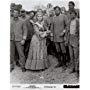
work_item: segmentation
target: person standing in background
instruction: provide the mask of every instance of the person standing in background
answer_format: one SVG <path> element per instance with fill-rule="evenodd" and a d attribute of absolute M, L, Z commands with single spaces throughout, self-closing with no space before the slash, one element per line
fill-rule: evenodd
<path fill-rule="evenodd" d="M 61 12 L 62 14 L 66 14 L 66 8 L 65 7 L 61 7 Z"/>
<path fill-rule="evenodd" d="M 27 32 L 27 36 L 26 41 L 24 47 L 25 45 L 25 50 L 24 48 L 26 59 L 27 59 L 30 46 L 30 44 L 32 37 L 34 33 L 34 19 L 33 21 L 35 14 L 35 12 L 34 11 L 30 11 L 29 16 L 30 17 L 26 20 L 25 24 L 26 22 Z"/>
<path fill-rule="evenodd" d="M 47 50 L 48 54 L 55 56 L 56 56 L 55 53 L 56 55 L 55 43 L 54 45 L 53 38 L 53 24 L 54 14 L 54 10 L 53 9 L 49 11 L 48 15 L 49 15 L 45 21 L 46 24 L 48 28 L 51 32 L 51 33 L 52 34 L 48 35 L 47 40 Z"/>
<path fill-rule="evenodd" d="M 66 14 L 67 15 L 69 22 L 71 18 L 71 14 L 70 16 L 71 12 L 76 11 L 75 7 L 75 3 L 73 1 L 69 1 L 68 5 L 69 9 L 66 13 Z"/>

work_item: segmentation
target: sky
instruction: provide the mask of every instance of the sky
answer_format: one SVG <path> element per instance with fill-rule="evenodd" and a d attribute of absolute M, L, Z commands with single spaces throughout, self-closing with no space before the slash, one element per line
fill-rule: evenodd
<path fill-rule="evenodd" d="M 24 9 L 28 11 L 34 9 L 34 6 L 39 5 L 44 5 L 45 6 L 49 3 L 50 3 L 54 6 L 56 6 L 57 5 L 63 7 L 61 6 L 65 6 L 65 7 L 68 11 L 68 2 L 71 1 L 71 0 L 11 0 L 11 3 L 22 4 L 23 8 Z M 75 8 L 79 8 L 79 0 L 72 0 L 73 1 L 75 2 Z"/>

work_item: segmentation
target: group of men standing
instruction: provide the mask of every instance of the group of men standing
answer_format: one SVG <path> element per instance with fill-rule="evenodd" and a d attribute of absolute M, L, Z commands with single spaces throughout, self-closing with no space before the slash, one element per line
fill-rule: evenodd
<path fill-rule="evenodd" d="M 62 12 L 60 7 L 58 6 L 54 7 L 49 13 L 49 16 L 47 16 L 45 12 L 43 16 L 47 27 L 50 31 L 51 29 L 52 35 L 47 37 L 47 48 L 48 54 L 52 54 L 56 56 L 54 57 L 57 57 L 58 61 L 57 67 L 63 66 L 64 68 L 68 66 L 72 66 L 69 68 L 72 68 L 72 72 L 77 72 L 78 74 L 79 68 L 79 18 L 75 9 L 75 5 L 73 1 L 70 1 L 68 5 L 69 5 L 69 10 L 67 11 Z M 30 42 L 34 33 L 33 22 L 35 22 L 35 13 L 34 11 L 30 11 L 29 16 L 27 17 L 24 10 L 23 10 L 20 11 L 21 15 L 20 18 L 17 10 L 16 12 L 15 9 L 12 15 L 11 13 L 11 23 L 10 36 L 11 34 L 10 41 L 10 46 L 11 44 L 10 50 L 11 50 L 10 54 L 11 68 L 11 72 L 14 68 L 15 63 L 15 47 L 17 51 L 19 56 L 19 60 L 18 64 L 19 64 L 22 70 L 22 72 L 24 72 L 26 71 L 25 67 L 25 63 L 27 56 L 28 58 L 28 53 L 30 45 Z M 67 63 L 68 59 L 70 54 L 70 59 L 68 65 Z M 66 48 L 67 46 L 68 50 Z M 54 14 L 53 12 L 54 10 Z"/>

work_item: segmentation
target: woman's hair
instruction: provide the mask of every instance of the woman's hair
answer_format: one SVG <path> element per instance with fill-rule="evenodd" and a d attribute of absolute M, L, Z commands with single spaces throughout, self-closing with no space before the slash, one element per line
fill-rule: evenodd
<path fill-rule="evenodd" d="M 38 21 L 38 17 L 37 19 L 38 15 L 40 15 L 42 16 L 42 20 L 43 18 L 43 13 L 39 12 L 37 12 L 36 14 L 36 18 Z"/>

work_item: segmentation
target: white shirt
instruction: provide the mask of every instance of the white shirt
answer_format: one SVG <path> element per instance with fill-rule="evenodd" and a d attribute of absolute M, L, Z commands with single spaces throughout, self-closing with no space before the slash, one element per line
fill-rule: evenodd
<path fill-rule="evenodd" d="M 76 19 L 75 19 L 71 21 L 70 28 L 70 34 L 71 34 L 75 35 L 76 29 Z"/>

